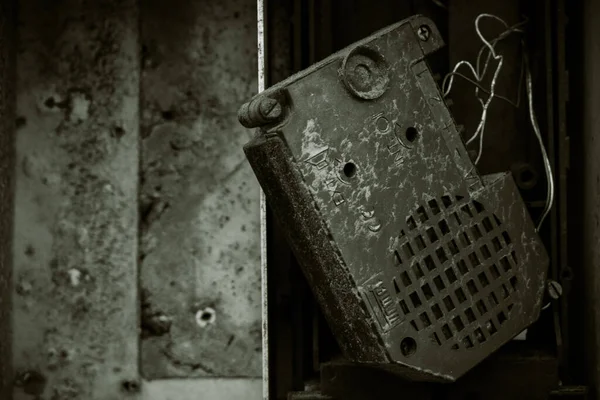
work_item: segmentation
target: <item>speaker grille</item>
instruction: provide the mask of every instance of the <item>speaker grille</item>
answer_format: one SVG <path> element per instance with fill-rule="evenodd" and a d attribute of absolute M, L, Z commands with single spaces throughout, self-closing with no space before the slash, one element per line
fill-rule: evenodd
<path fill-rule="evenodd" d="M 406 227 L 401 231 L 393 253 L 399 273 L 394 276 L 392 283 L 401 309 L 414 330 L 423 334 L 426 329 L 432 341 L 441 346 L 451 342 L 451 349 L 471 349 L 485 342 L 502 328 L 508 319 L 513 305 L 513 295 L 520 287 L 515 273 L 519 267 L 519 261 L 511 239 L 497 216 L 485 210 L 481 203 L 458 196 L 445 195 L 431 200 L 417 208 L 406 220 Z"/>

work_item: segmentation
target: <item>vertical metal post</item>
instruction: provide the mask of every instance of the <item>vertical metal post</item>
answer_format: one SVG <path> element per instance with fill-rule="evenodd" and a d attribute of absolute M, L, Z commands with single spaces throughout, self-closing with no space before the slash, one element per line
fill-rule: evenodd
<path fill-rule="evenodd" d="M 583 238 L 582 260 L 584 276 L 583 280 L 585 287 L 585 313 L 583 314 L 585 323 L 587 376 L 592 390 L 596 397 L 600 397 L 600 366 L 599 362 L 600 344 L 600 249 L 598 245 L 600 241 L 600 121 L 597 114 L 600 107 L 600 40 L 600 25 L 597 21 L 597 17 L 600 13 L 600 2 L 593 0 L 583 1 L 581 39 L 582 43 L 582 85 L 581 89 L 583 124 L 581 143 L 583 186 L 582 206 L 583 212 L 581 223 Z"/>
<path fill-rule="evenodd" d="M 263 400 L 269 400 L 269 345 L 268 301 L 267 258 L 267 207 L 264 193 L 261 188 L 260 195 L 261 256 L 261 281 L 262 315 L 262 344 L 263 366 L 262 372 L 263 382 Z M 262 92 L 266 88 L 267 74 L 267 28 L 267 0 L 257 0 L 257 6 L 258 62 L 258 92 Z"/>
<path fill-rule="evenodd" d="M 13 250 L 12 241 L 13 234 L 15 157 L 15 105 L 15 60 L 16 0 L 0 0 L 0 399 L 12 400 L 13 363 L 12 356 L 12 270 L 13 266 L 12 255 Z"/>

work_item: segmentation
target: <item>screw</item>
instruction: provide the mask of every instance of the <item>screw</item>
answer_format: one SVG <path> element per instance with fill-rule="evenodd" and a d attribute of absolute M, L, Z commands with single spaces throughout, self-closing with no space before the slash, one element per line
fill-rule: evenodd
<path fill-rule="evenodd" d="M 421 25 L 418 29 L 417 34 L 421 41 L 427 41 L 429 38 L 431 33 L 430 28 L 426 25 Z"/>
<path fill-rule="evenodd" d="M 142 327 L 146 333 L 150 336 L 161 336 L 166 334 L 170 332 L 172 324 L 172 318 L 162 313 L 151 314 L 143 311 L 142 320 Z"/>
<path fill-rule="evenodd" d="M 556 300 L 561 297 L 562 293 L 563 290 L 561 285 L 558 282 L 551 280 L 547 282 L 547 288 L 549 296 L 553 299 Z"/>
<path fill-rule="evenodd" d="M 282 110 L 281 106 L 277 100 L 270 98 L 266 97 L 260 100 L 259 110 L 262 117 L 268 120 L 273 120 L 277 118 L 281 115 Z"/>
<path fill-rule="evenodd" d="M 261 96 L 242 106 L 238 113 L 238 119 L 242 125 L 248 128 L 253 128 L 261 126 L 277 120 L 283 113 L 283 108 L 279 101 L 272 98 Z"/>

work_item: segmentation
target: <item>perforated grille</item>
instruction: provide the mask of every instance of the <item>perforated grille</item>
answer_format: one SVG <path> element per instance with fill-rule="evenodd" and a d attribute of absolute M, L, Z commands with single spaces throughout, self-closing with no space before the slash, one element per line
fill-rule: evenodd
<path fill-rule="evenodd" d="M 407 231 L 402 229 L 394 254 L 398 272 L 392 282 L 401 309 L 415 331 L 429 330 L 432 341 L 440 345 L 450 342 L 453 349 L 472 348 L 485 341 L 498 332 L 508 319 L 513 305 L 513 295 L 520 286 L 515 273 L 518 269 L 518 261 L 511 239 L 496 215 L 485 210 L 481 203 L 468 200 L 460 196 L 443 196 L 419 207 L 406 220 Z"/>

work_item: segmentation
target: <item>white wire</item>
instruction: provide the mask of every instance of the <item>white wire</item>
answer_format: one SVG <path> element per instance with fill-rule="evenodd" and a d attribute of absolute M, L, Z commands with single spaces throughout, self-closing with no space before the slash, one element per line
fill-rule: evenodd
<path fill-rule="evenodd" d="M 511 100 L 504 96 L 496 94 L 495 97 L 500 100 L 504 101 L 516 108 L 520 107 L 520 90 L 522 86 L 521 83 L 523 82 L 524 72 L 524 68 L 522 65 L 521 71 L 521 75 L 519 81 L 519 91 L 517 95 L 517 100 L 515 101 Z M 446 75 L 446 78 L 448 78 L 453 75 L 454 75 L 463 79 L 477 87 L 480 90 L 489 95 L 491 93 L 487 89 L 483 87 L 481 83 L 478 82 L 471 78 L 470 78 L 463 74 L 458 72 L 451 72 Z"/>
<path fill-rule="evenodd" d="M 475 29 L 478 36 L 484 45 L 478 54 L 477 61 L 477 67 L 475 67 L 469 62 L 465 60 L 461 61 L 455 65 L 452 72 L 454 73 L 463 65 L 467 66 L 471 71 L 478 82 L 482 81 L 486 73 L 491 58 L 499 62 L 493 75 L 490 86 L 489 95 L 485 103 L 478 95 L 477 97 L 482 105 L 482 113 L 480 121 L 474 134 L 466 142 L 467 146 L 479 137 L 479 147 L 476 159 L 475 164 L 479 163 L 482 154 L 483 146 L 483 140 L 485 125 L 487 121 L 488 109 L 495 95 L 495 89 L 498 76 L 503 64 L 503 56 L 495 53 L 495 47 L 496 43 L 511 32 L 511 29 L 505 21 L 495 15 L 483 13 L 477 16 L 475 23 Z M 482 18 L 489 18 L 494 19 L 503 24 L 506 30 L 490 43 L 482 34 L 479 25 Z M 486 47 L 489 51 L 483 70 L 482 71 L 480 65 L 481 56 Z M 444 91 L 444 95 L 447 96 L 451 89 L 454 81 L 454 74 L 450 76 L 450 81 L 448 86 Z M 476 86 L 476 96 L 480 90 Z M 513 28 L 512 31 L 517 30 Z"/>
<path fill-rule="evenodd" d="M 498 63 L 491 82 L 488 99 L 484 102 L 478 96 L 478 99 L 482 105 L 482 115 L 475 133 L 465 142 L 468 145 L 479 136 L 480 137 L 478 154 L 475 161 L 476 165 L 481 157 L 483 145 L 483 133 L 485 128 L 485 124 L 487 120 L 487 112 L 492 100 L 495 96 L 495 89 L 497 78 L 502 67 L 503 59 L 501 55 L 496 54 L 494 46 L 484 38 L 479 28 L 479 23 L 482 18 L 492 18 L 500 21 L 508 29 L 508 24 L 498 17 L 490 14 L 480 14 L 475 21 L 475 29 L 477 34 L 480 39 L 489 50 L 490 54 Z M 444 96 L 448 95 L 453 85 L 455 73 L 463 65 L 469 68 L 477 82 L 481 82 L 487 69 L 489 62 L 489 56 L 483 71 L 480 70 L 479 60 L 482 53 L 480 50 L 478 57 L 477 69 L 469 62 L 465 60 L 458 62 L 454 67 L 449 82 L 448 87 L 444 89 Z M 448 80 L 444 79 L 443 88 Z M 476 88 L 476 95 L 480 89 Z"/>
<path fill-rule="evenodd" d="M 539 231 L 553 204 L 555 194 L 554 181 L 551 164 L 545 148 L 535 112 L 533 106 L 533 93 L 531 73 L 527 56 L 525 51 L 524 56 L 526 66 L 527 98 L 528 96 L 529 113 L 530 121 L 532 125 L 535 135 L 538 140 L 542 154 L 543 162 L 547 177 L 547 199 L 545 207 L 535 231 Z"/>
<path fill-rule="evenodd" d="M 484 40 L 484 44 L 479 50 L 476 64 L 477 68 L 473 67 L 471 63 L 467 61 L 461 61 L 455 66 L 453 71 L 446 75 L 442 86 L 444 90 L 444 95 L 447 96 L 452 88 L 453 82 L 453 77 L 448 86 L 446 81 L 454 75 L 457 75 L 461 77 L 466 78 L 465 76 L 458 73 L 457 71 L 460 66 L 465 65 L 469 68 L 479 83 L 487 71 L 487 69 L 491 55 L 495 52 L 488 53 L 483 72 L 480 68 L 481 55 L 482 56 L 484 50 L 489 49 Z M 508 28 L 490 42 L 493 48 L 500 41 L 504 39 L 514 32 L 523 33 L 519 28 L 528 22 L 525 20 Z M 479 17 L 489 16 L 500 21 L 507 27 L 509 26 L 503 20 L 496 16 L 489 14 L 481 14 Z M 481 32 L 479 30 L 478 25 L 478 21 L 476 21 L 476 30 L 480 38 L 482 38 Z M 512 104 L 515 102 L 508 101 Z M 501 98 L 499 95 L 495 97 Z"/>
<path fill-rule="evenodd" d="M 524 71 L 526 77 L 529 114 L 531 124 L 541 149 L 544 166 L 547 178 L 547 201 L 535 231 L 539 231 L 553 204 L 555 195 L 554 180 L 551 165 L 544 144 L 533 106 L 533 93 L 531 73 L 526 51 L 523 51 L 520 76 L 516 103 L 507 98 L 496 95 L 495 90 L 497 78 L 502 67 L 503 61 L 502 55 L 496 54 L 495 47 L 497 43 L 513 33 L 523 33 L 520 27 L 527 23 L 527 19 L 510 27 L 504 20 L 492 14 L 479 14 L 475 21 L 475 30 L 483 45 L 479 51 L 476 61 L 476 67 L 466 60 L 462 60 L 455 65 L 451 73 L 447 74 L 442 84 L 442 88 L 444 97 L 448 96 L 452 88 L 455 75 L 474 83 L 476 96 L 482 105 L 482 115 L 475 133 L 466 142 L 467 146 L 479 137 L 479 147 L 475 165 L 479 162 L 482 154 L 484 131 L 487 120 L 487 113 L 489 105 L 494 97 L 503 99 L 518 108 L 520 104 L 521 88 Z M 491 41 L 486 40 L 479 28 L 479 23 L 482 18 L 492 18 L 503 24 L 506 30 Z M 489 91 L 483 90 L 482 82 L 492 58 L 499 61 L 491 81 Z M 459 73 L 458 69 L 463 66 L 467 66 L 474 76 L 474 81 Z M 485 49 L 489 50 L 482 71 L 481 66 L 481 58 Z M 485 103 L 478 95 L 480 89 L 489 95 Z M 521 40 L 523 49 L 526 45 Z"/>
<path fill-rule="evenodd" d="M 434 4 L 442 8 L 447 10 L 447 6 L 439 0 L 431 0 Z"/>

